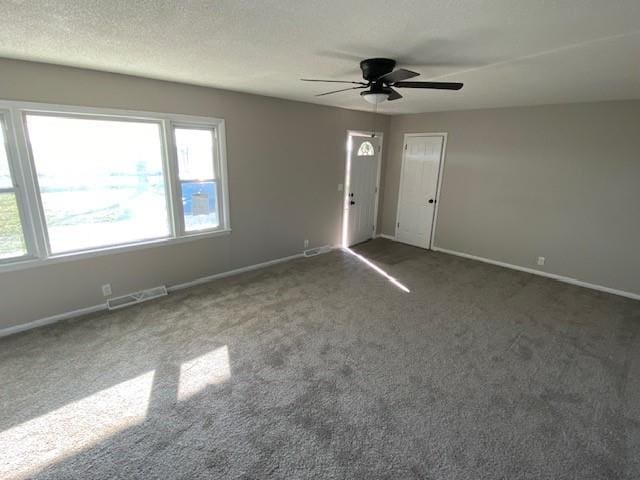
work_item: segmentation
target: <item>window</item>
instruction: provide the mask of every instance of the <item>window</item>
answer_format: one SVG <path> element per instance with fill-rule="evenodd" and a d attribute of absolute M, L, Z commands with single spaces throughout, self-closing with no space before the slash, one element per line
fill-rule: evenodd
<path fill-rule="evenodd" d="M 215 171 L 216 163 L 214 159 L 214 150 L 215 135 L 213 130 L 207 129 L 181 128 L 174 128 L 178 167 L 184 225 L 185 231 L 189 232 L 219 227 L 218 213 L 218 190 Z"/>
<path fill-rule="evenodd" d="M 27 113 L 26 122 L 52 254 L 137 242 L 150 239 L 164 238 L 170 235 L 163 171 L 161 129 L 159 123 L 63 117 Z"/>
<path fill-rule="evenodd" d="M 117 111 L 55 107 L 0 101 L 0 107 L 7 107 L 8 113 L 0 117 L 3 141 L 0 150 L 0 264 L 98 251 L 175 240 L 181 237 L 195 237 L 229 231 L 224 152 L 224 120 L 174 115 L 121 113 Z M 7 126 L 21 135 L 9 136 Z M 19 185 L 18 178 L 24 180 L 24 185 Z"/>
<path fill-rule="evenodd" d="M 357 155 L 360 156 L 374 156 L 375 154 L 374 148 L 371 142 L 367 141 L 364 141 L 359 147 Z"/>
<path fill-rule="evenodd" d="M 5 116 L 0 116 L 0 134 L 1 138 L 0 153 L 0 260 L 10 258 L 25 256 L 27 253 L 22 224 L 19 212 L 15 184 L 13 180 L 9 163 L 7 130 L 5 124 Z"/>

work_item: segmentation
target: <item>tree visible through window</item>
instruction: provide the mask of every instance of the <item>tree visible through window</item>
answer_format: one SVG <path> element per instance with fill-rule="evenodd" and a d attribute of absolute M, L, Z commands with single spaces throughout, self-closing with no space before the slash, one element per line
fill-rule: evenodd
<path fill-rule="evenodd" d="M 371 142 L 367 141 L 364 141 L 359 147 L 357 155 L 360 156 L 374 156 L 375 152 L 374 148 Z"/>

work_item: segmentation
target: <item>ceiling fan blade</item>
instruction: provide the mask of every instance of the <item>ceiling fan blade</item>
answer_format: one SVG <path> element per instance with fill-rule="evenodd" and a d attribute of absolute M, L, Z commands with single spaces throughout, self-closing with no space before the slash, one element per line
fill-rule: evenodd
<path fill-rule="evenodd" d="M 415 88 L 432 89 L 455 90 L 459 90 L 463 87 L 463 83 L 449 82 L 407 82 L 401 81 L 393 84 L 394 87 L 399 88 Z"/>
<path fill-rule="evenodd" d="M 390 88 L 390 93 L 387 99 L 389 101 L 391 101 L 403 98 L 403 96 L 398 92 L 392 88 Z"/>
<path fill-rule="evenodd" d="M 327 92 L 315 95 L 316 97 L 328 95 L 345 91 L 357 89 L 367 88 L 367 84 L 363 86 L 359 86 L 346 88 Z"/>
<path fill-rule="evenodd" d="M 367 85 L 369 84 L 363 82 L 357 81 L 348 81 L 332 80 L 312 79 L 300 79 L 302 81 L 311 82 L 315 82 L 336 83 L 354 84 L 359 85 Z"/>
<path fill-rule="evenodd" d="M 419 73 L 415 72 L 405 69 L 398 69 L 394 71 L 384 75 L 378 78 L 378 80 L 382 80 L 384 83 L 391 84 L 412 78 L 420 75 Z"/>

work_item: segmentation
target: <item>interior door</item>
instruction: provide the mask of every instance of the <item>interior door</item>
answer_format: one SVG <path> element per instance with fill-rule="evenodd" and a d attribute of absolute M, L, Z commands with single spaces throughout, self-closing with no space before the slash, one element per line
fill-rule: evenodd
<path fill-rule="evenodd" d="M 353 245 L 367 240 L 373 237 L 375 222 L 375 206 L 377 191 L 377 181 L 378 165 L 380 154 L 380 142 L 379 137 L 361 136 L 351 136 L 350 167 L 346 203 L 346 213 L 348 217 L 348 245 Z"/>
<path fill-rule="evenodd" d="M 440 134 L 436 136 L 411 136 L 406 138 L 403 154 L 396 232 L 396 239 L 401 242 L 424 248 L 430 248 L 437 190 L 439 170 L 441 162 L 444 139 Z"/>

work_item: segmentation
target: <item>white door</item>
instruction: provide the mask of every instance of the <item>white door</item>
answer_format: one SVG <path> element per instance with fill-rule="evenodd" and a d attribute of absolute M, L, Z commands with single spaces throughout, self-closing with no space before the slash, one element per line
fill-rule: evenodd
<path fill-rule="evenodd" d="M 444 136 L 439 135 L 435 136 L 407 136 L 404 146 L 397 217 L 396 239 L 401 242 L 424 248 L 430 248 L 431 244 L 432 229 L 437 195 L 438 178 L 444 142 Z"/>
<path fill-rule="evenodd" d="M 351 136 L 351 146 L 349 176 L 347 183 L 345 213 L 348 217 L 347 244 L 352 245 L 365 241 L 373 237 L 375 224 L 375 213 L 377 190 L 378 167 L 380 155 L 380 140 L 378 136 L 374 137 Z"/>

